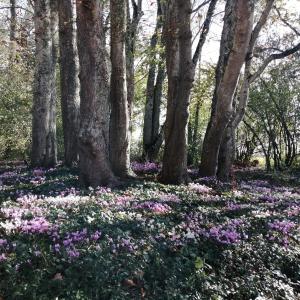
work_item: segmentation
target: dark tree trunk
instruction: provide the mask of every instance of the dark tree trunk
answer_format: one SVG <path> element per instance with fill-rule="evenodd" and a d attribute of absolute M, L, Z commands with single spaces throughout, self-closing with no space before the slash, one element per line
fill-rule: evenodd
<path fill-rule="evenodd" d="M 55 165 L 57 161 L 56 134 L 56 95 L 55 80 L 56 50 L 55 33 L 57 29 L 56 3 L 52 0 L 38 0 L 34 2 L 34 17 L 35 29 L 36 51 L 36 63 L 34 80 L 33 95 L 32 141 L 31 164 L 35 167 L 50 167 Z"/>
<path fill-rule="evenodd" d="M 78 161 L 78 142 L 79 120 L 79 109 L 80 103 L 79 92 L 78 63 L 76 39 L 75 26 L 75 12 L 73 2 L 73 0 L 58 0 L 59 8 L 59 30 L 60 52 L 60 67 L 61 99 L 62 117 L 64 137 L 64 161 L 66 165 L 70 167 L 74 163 Z"/>
<path fill-rule="evenodd" d="M 77 0 L 77 19 L 78 49 L 80 69 L 80 93 L 81 97 L 80 114 L 79 147 L 80 171 L 80 180 L 83 185 L 96 187 L 102 185 L 111 185 L 116 183 L 109 160 L 109 150 L 108 146 L 109 140 L 109 81 L 108 70 L 103 27 L 103 11 L 102 2 L 94 0 Z"/>
<path fill-rule="evenodd" d="M 234 160 L 235 152 L 235 132 L 231 126 L 228 126 L 225 131 L 220 148 L 219 152 L 218 161 L 218 170 L 217 174 L 218 178 L 222 180 L 223 181 L 228 181 L 230 177 L 232 169 L 232 165 Z"/>
<path fill-rule="evenodd" d="M 130 173 L 130 148 L 129 115 L 126 88 L 126 68 L 125 45 L 126 23 L 126 4 L 124 0 L 111 0 L 110 3 L 111 25 L 111 86 L 110 93 L 111 109 L 110 132 L 110 159 L 113 171 L 118 177 L 127 177 Z"/>
<path fill-rule="evenodd" d="M 131 1 L 133 10 L 132 17 L 130 15 L 130 7 L 129 0 L 126 1 L 127 18 L 126 41 L 125 40 L 126 50 L 126 68 L 127 90 L 127 96 L 128 106 L 130 121 L 130 129 L 131 127 L 132 108 L 133 104 L 135 91 L 135 84 L 134 80 L 135 72 L 135 68 L 134 63 L 135 59 L 136 43 L 138 27 L 141 18 L 143 14 L 142 9 L 142 0 Z"/>
<path fill-rule="evenodd" d="M 16 33 L 17 23 L 16 4 L 16 0 L 10 0 L 10 61 L 12 61 L 15 59 L 16 51 Z"/>
<path fill-rule="evenodd" d="M 167 17 L 167 25 L 165 29 L 166 43 L 166 53 L 168 80 L 168 98 L 167 113 L 165 135 L 165 146 L 162 171 L 160 175 L 160 180 L 162 183 L 175 184 L 185 183 L 188 179 L 187 170 L 187 148 L 186 133 L 188 118 L 188 109 L 190 94 L 194 77 L 195 68 L 193 63 L 191 50 L 192 46 L 192 36 L 190 24 L 191 8 L 191 2 L 185 0 L 169 1 Z"/>
<path fill-rule="evenodd" d="M 162 29 L 164 22 L 164 9 L 158 0 L 157 17 L 157 22 L 154 34 L 152 36 L 150 45 L 151 55 L 149 66 L 149 70 L 147 84 L 146 101 L 144 118 L 143 137 L 143 156 L 145 160 L 154 161 L 157 159 L 158 153 L 161 145 L 160 140 L 160 111 L 162 95 L 163 85 L 165 77 L 165 53 L 160 53 L 159 61 L 158 65 L 155 59 L 157 50 L 156 48 L 158 44 L 163 44 L 163 40 L 160 37 L 162 33 Z"/>
<path fill-rule="evenodd" d="M 220 55 L 216 73 L 216 84 L 212 107 L 212 112 L 210 120 L 204 140 L 200 168 L 200 174 L 203 176 L 215 176 L 217 171 L 218 158 L 220 146 L 224 132 L 230 120 L 232 113 L 232 104 L 234 92 L 236 87 L 241 68 L 245 59 L 246 54 L 249 43 L 252 28 L 253 18 L 253 1 L 233 0 L 228 0 L 225 9 L 224 25 L 222 34 Z"/>

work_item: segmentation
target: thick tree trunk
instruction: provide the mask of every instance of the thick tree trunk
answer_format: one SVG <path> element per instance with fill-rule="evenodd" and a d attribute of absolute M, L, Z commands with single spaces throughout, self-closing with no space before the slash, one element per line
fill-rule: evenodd
<path fill-rule="evenodd" d="M 32 166 L 47 167 L 54 166 L 57 161 L 56 134 L 56 114 L 55 105 L 56 103 L 55 74 L 56 52 L 55 35 L 57 20 L 54 0 L 39 0 L 34 2 L 34 18 L 35 28 L 36 50 L 36 63 L 34 79 L 32 132 L 32 143 L 31 162 Z"/>
<path fill-rule="evenodd" d="M 176 1 L 170 1 L 167 15 L 166 37 L 166 53 L 168 80 L 168 98 L 167 113 L 165 135 L 165 146 L 162 171 L 160 175 L 160 180 L 162 183 L 175 184 L 185 183 L 188 179 L 187 172 L 187 148 L 186 133 L 188 118 L 188 107 L 190 94 L 194 77 L 195 68 L 193 63 L 191 50 L 192 46 L 192 36 L 190 24 L 191 8 L 191 2 L 184 0 L 178 0 Z"/>
<path fill-rule="evenodd" d="M 80 103 L 79 92 L 78 63 L 76 39 L 75 26 L 75 12 L 73 2 L 73 0 L 59 0 L 59 29 L 60 51 L 60 68 L 61 90 L 61 98 L 62 116 L 64 136 L 64 161 L 67 166 L 72 166 L 72 164 L 78 161 L 78 142 L 79 120 L 79 109 Z"/>
<path fill-rule="evenodd" d="M 80 180 L 83 185 L 96 187 L 102 185 L 108 185 L 115 184 L 115 178 L 113 174 L 109 160 L 109 151 L 108 147 L 109 139 L 109 82 L 108 69 L 102 20 L 103 11 L 102 2 L 94 0 L 76 0 L 77 10 L 78 49 L 80 68 L 80 91 L 81 97 L 80 114 L 79 148 L 80 170 Z"/>
<path fill-rule="evenodd" d="M 231 126 L 233 131 L 235 132 L 244 117 L 247 104 L 249 96 L 249 90 L 251 85 L 260 75 L 265 69 L 270 62 L 275 59 L 280 59 L 292 54 L 299 50 L 299 44 L 292 48 L 282 52 L 282 53 L 269 56 L 258 69 L 254 74 L 252 68 L 253 54 L 256 43 L 259 35 L 263 27 L 267 21 L 269 15 L 275 1 L 276 0 L 267 0 L 264 9 L 261 14 L 259 19 L 254 28 L 251 34 L 251 38 L 247 52 L 243 82 L 242 86 L 239 92 L 237 109 L 234 115 Z M 226 153 L 222 153 L 222 157 L 226 155 Z M 226 170 L 220 170 L 223 174 Z M 226 146 L 221 148 L 226 149 Z"/>
<path fill-rule="evenodd" d="M 226 5 L 225 12 L 224 25 L 222 34 L 220 55 L 216 73 L 216 84 L 212 107 L 212 112 L 210 120 L 204 140 L 200 168 L 200 174 L 203 176 L 215 176 L 217 171 L 218 158 L 220 146 L 224 132 L 230 120 L 232 113 L 232 106 L 233 96 L 237 83 L 241 68 L 245 59 L 250 39 L 253 21 L 253 1 L 233 0 L 229 0 Z"/>
<path fill-rule="evenodd" d="M 127 98 L 126 77 L 125 37 L 126 31 L 126 4 L 124 0 L 111 0 L 110 3 L 111 25 L 111 65 L 112 69 L 111 74 L 111 86 L 110 93 L 111 109 L 110 132 L 110 159 L 113 171 L 118 177 L 127 177 L 130 173 L 130 155 L 129 110 Z"/>
<path fill-rule="evenodd" d="M 223 181 L 228 181 L 230 177 L 232 169 L 232 165 L 234 160 L 235 152 L 235 132 L 231 126 L 227 126 L 227 127 L 223 136 L 222 142 L 220 146 L 219 154 L 218 159 L 218 169 L 217 174 L 218 178 L 222 180 Z"/>

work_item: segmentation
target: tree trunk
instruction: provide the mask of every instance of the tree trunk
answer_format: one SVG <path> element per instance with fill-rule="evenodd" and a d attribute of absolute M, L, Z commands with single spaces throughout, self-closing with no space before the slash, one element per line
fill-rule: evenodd
<path fill-rule="evenodd" d="M 15 59 L 16 53 L 16 31 L 17 23 L 16 4 L 16 0 L 10 0 L 10 61 L 12 61 Z"/>
<path fill-rule="evenodd" d="M 79 93 L 78 62 L 76 41 L 74 7 L 72 0 L 59 0 L 59 29 L 60 51 L 61 102 L 64 139 L 64 161 L 66 165 L 70 167 L 74 163 L 78 161 L 78 142 L 79 120 L 79 110 L 80 102 Z"/>
<path fill-rule="evenodd" d="M 143 13 L 142 10 L 142 0 L 135 1 L 131 1 L 133 10 L 132 17 L 131 19 L 130 14 L 130 7 L 129 0 L 126 1 L 127 14 L 126 15 L 127 19 L 126 42 L 125 40 L 126 50 L 126 68 L 127 90 L 127 95 L 128 107 L 130 122 L 130 127 L 131 129 L 131 124 L 132 110 L 135 92 L 135 77 L 134 79 L 135 71 L 135 65 L 134 67 L 136 44 L 138 26 Z"/>
<path fill-rule="evenodd" d="M 110 93 L 111 109 L 110 132 L 110 159 L 113 171 L 118 177 L 127 177 L 130 173 L 130 149 L 129 114 L 127 97 L 126 78 L 126 68 L 125 45 L 126 23 L 126 4 L 124 0 L 111 0 L 110 3 L 111 25 L 111 65 L 112 69 L 111 74 L 111 86 Z"/>
<path fill-rule="evenodd" d="M 36 51 L 36 62 L 33 91 L 33 102 L 32 137 L 31 165 L 35 167 L 50 167 L 55 165 L 57 161 L 56 134 L 56 106 L 55 71 L 56 55 L 55 34 L 57 22 L 54 0 L 38 0 L 34 2 L 34 17 L 35 29 Z"/>
<path fill-rule="evenodd" d="M 230 177 L 235 154 L 235 132 L 231 126 L 227 126 L 227 127 L 223 136 L 222 142 L 220 148 L 218 159 L 218 169 L 217 176 L 220 180 L 224 181 L 228 181 Z"/>
<path fill-rule="evenodd" d="M 165 135 L 165 146 L 162 171 L 160 175 L 160 180 L 162 183 L 175 184 L 185 183 L 188 179 L 187 170 L 187 148 L 186 133 L 188 118 L 188 108 L 191 89 L 194 78 L 195 68 L 192 59 L 192 36 L 190 23 L 191 9 L 191 2 L 184 0 L 178 0 L 176 1 L 170 1 L 167 16 L 167 24 L 165 33 L 166 37 L 166 53 L 168 80 L 168 96 L 167 113 Z"/>
<path fill-rule="evenodd" d="M 103 185 L 111 185 L 116 183 L 109 160 L 109 151 L 108 147 L 109 139 L 109 79 L 103 27 L 103 12 L 102 1 L 90 0 L 76 0 L 77 16 L 78 48 L 80 71 L 80 93 L 81 97 L 80 114 L 79 147 L 80 171 L 80 179 L 82 184 L 87 187 L 91 186 L 95 187 Z"/>
<path fill-rule="evenodd" d="M 220 55 L 216 73 L 216 84 L 212 107 L 212 112 L 210 120 L 203 143 L 203 148 L 200 169 L 201 176 L 215 176 L 217 171 L 218 158 L 220 146 L 224 132 L 230 120 L 232 113 L 232 106 L 233 98 L 241 68 L 245 59 L 246 54 L 249 43 L 252 28 L 253 18 L 253 1 L 233 0 L 228 0 L 226 6 L 225 11 L 224 24 L 222 34 Z"/>
<path fill-rule="evenodd" d="M 147 84 L 146 101 L 144 118 L 143 137 L 143 156 L 145 160 L 156 161 L 160 146 L 157 142 L 160 136 L 160 110 L 162 94 L 163 84 L 165 77 L 165 54 L 161 52 L 158 65 L 156 59 L 157 44 L 163 44 L 163 41 L 159 37 L 162 33 L 162 29 L 164 22 L 164 10 L 159 0 L 158 2 L 157 15 L 157 21 L 155 31 L 151 39 L 150 48 L 152 57 L 150 58 L 149 69 Z"/>

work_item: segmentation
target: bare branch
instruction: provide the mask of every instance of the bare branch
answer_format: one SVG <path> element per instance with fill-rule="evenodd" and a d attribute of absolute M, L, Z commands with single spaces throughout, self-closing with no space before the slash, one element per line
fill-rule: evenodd
<path fill-rule="evenodd" d="M 210 2 L 212 1 L 210 0 L 206 0 L 208 1 L 205 1 L 198 6 L 198 7 L 193 10 L 192 9 L 192 13 L 196 12 L 202 8 L 203 7 Z"/>
<path fill-rule="evenodd" d="M 202 30 L 197 47 L 194 54 L 193 58 L 193 62 L 195 66 L 196 66 L 201 56 L 202 49 L 206 39 L 207 35 L 209 31 L 211 22 L 215 9 L 218 0 L 211 0 L 207 13 L 206 18 L 203 25 Z"/>
<path fill-rule="evenodd" d="M 284 51 L 280 53 L 272 54 L 264 60 L 263 64 L 259 67 L 259 68 L 250 78 L 250 83 L 254 82 L 263 72 L 266 68 L 272 61 L 284 58 L 293 54 L 300 50 L 300 43 L 297 44 L 297 45 Z"/>
<path fill-rule="evenodd" d="M 300 32 L 293 26 L 283 17 L 282 16 L 278 8 L 276 6 L 275 9 L 281 21 L 293 31 L 296 35 L 300 36 Z"/>

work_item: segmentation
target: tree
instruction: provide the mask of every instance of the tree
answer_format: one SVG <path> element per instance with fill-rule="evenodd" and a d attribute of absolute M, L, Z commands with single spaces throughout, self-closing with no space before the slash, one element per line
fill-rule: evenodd
<path fill-rule="evenodd" d="M 130 120 L 129 115 L 129 108 L 127 99 L 126 78 L 125 36 L 126 32 L 126 2 L 123 0 L 111 0 L 110 3 L 111 25 L 111 82 L 110 94 L 111 108 L 110 131 L 110 159 L 113 171 L 118 177 L 127 177 L 130 173 L 130 141 L 129 124 Z"/>
<path fill-rule="evenodd" d="M 57 46 L 56 44 L 57 20 L 57 4 L 56 0 L 38 0 L 34 2 L 34 19 L 35 29 L 36 51 L 36 63 L 34 79 L 33 96 L 32 141 L 31 162 L 32 166 L 47 167 L 54 166 L 57 161 L 56 128 L 56 87 L 55 89 L 56 73 Z"/>
<path fill-rule="evenodd" d="M 78 160 L 78 141 L 79 119 L 79 107 L 80 103 L 79 92 L 78 63 L 75 28 L 74 7 L 72 0 L 58 0 L 59 10 L 59 25 L 60 57 L 60 73 L 61 95 L 61 103 L 64 138 L 64 161 L 67 166 L 72 166 L 72 164 Z"/>
<path fill-rule="evenodd" d="M 188 178 L 187 173 L 187 151 L 186 130 L 188 118 L 188 107 L 190 94 L 194 77 L 195 68 L 192 59 L 192 36 L 190 23 L 191 13 L 191 2 L 184 0 L 171 0 L 168 4 L 166 19 L 165 33 L 166 49 L 166 59 L 168 82 L 168 95 L 167 112 L 165 132 L 165 145 L 162 170 L 160 176 L 161 183 L 178 184 L 187 182 Z"/>
<path fill-rule="evenodd" d="M 16 0 L 10 0 L 10 60 L 13 61 L 15 57 L 16 47 L 16 35 L 17 23 L 16 4 Z"/>
<path fill-rule="evenodd" d="M 230 119 L 232 112 L 233 97 L 236 87 L 238 79 L 246 54 L 250 38 L 253 21 L 253 17 L 254 5 L 253 1 L 231 0 L 226 2 L 224 24 L 222 34 L 219 59 L 216 71 L 216 81 L 215 90 L 212 102 L 212 109 L 211 116 L 205 136 L 203 144 L 203 148 L 201 158 L 200 170 L 199 171 L 202 176 L 215 176 L 217 171 L 218 156 L 221 143 L 225 129 Z"/>
<path fill-rule="evenodd" d="M 126 69 L 127 91 L 127 98 L 129 109 L 129 116 L 131 121 L 133 101 L 134 101 L 135 89 L 135 66 L 134 66 L 136 46 L 136 42 L 138 30 L 138 26 L 140 22 L 141 18 L 143 14 L 142 9 L 142 0 L 134 1 L 136 0 L 131 0 L 132 8 L 132 17 L 130 14 L 130 7 L 129 0 L 126 0 L 126 15 L 127 19 L 126 38 Z"/>
<path fill-rule="evenodd" d="M 165 77 L 165 63 L 164 42 L 162 38 L 162 30 L 165 20 L 165 4 L 159 0 L 157 2 L 157 14 L 156 27 L 150 42 L 150 50 L 149 67 L 147 83 L 146 100 L 144 117 L 143 136 L 143 156 L 145 160 L 155 161 L 158 155 L 159 150 L 163 141 L 163 133 L 160 129 L 160 110 L 162 95 L 163 85 Z M 159 56 L 157 59 L 157 52 L 159 52 Z"/>
<path fill-rule="evenodd" d="M 295 53 L 300 50 L 300 43 L 288 49 L 267 55 L 255 71 L 253 71 L 253 58 L 258 56 L 258 49 L 255 49 L 259 35 L 267 20 L 274 3 L 274 0 L 268 0 L 251 34 L 251 38 L 249 44 L 245 61 L 245 67 L 241 86 L 237 94 L 237 101 L 236 108 L 227 127 L 220 147 L 218 163 L 218 178 L 226 180 L 229 178 L 230 172 L 232 166 L 235 141 L 235 132 L 244 117 L 248 101 L 250 87 L 261 75 L 272 61 L 282 59 Z M 297 30 L 296 33 L 298 35 Z"/>
<path fill-rule="evenodd" d="M 109 159 L 109 79 L 103 27 L 103 5 L 102 1 L 90 0 L 76 0 L 77 14 L 78 49 L 80 68 L 80 93 L 81 97 L 80 114 L 79 147 L 80 169 L 80 180 L 83 185 L 88 186 L 112 185 L 116 182 L 111 167 Z"/>

